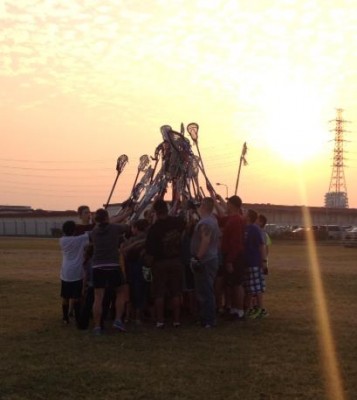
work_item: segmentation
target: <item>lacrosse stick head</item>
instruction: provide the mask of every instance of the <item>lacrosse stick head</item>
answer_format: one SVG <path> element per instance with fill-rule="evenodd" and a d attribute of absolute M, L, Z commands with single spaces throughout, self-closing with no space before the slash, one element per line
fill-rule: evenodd
<path fill-rule="evenodd" d="M 116 169 L 118 173 L 121 173 L 123 170 L 128 161 L 128 156 L 126 154 L 122 154 L 124 155 L 119 156 L 117 160 Z"/>
<path fill-rule="evenodd" d="M 143 171 L 144 171 L 149 164 L 150 162 L 149 156 L 147 155 L 142 155 L 139 160 L 138 170 L 142 172 Z"/>
<path fill-rule="evenodd" d="M 170 131 L 171 132 L 172 131 L 172 127 L 168 125 L 163 125 L 162 127 L 161 125 L 160 131 L 162 135 L 164 141 L 168 141 L 169 140 L 168 136 Z"/>
<path fill-rule="evenodd" d="M 149 181 L 152 176 L 153 172 L 154 172 L 152 167 L 150 166 L 148 166 L 148 167 L 145 172 L 145 173 L 142 178 L 141 181 L 145 186 Z"/>
<path fill-rule="evenodd" d="M 189 123 L 186 128 L 187 131 L 194 142 L 197 143 L 198 138 L 198 134 L 199 126 L 197 123 L 193 122 L 191 123 Z"/>
<path fill-rule="evenodd" d="M 137 183 L 133 191 L 132 197 L 133 201 L 137 201 L 140 196 L 141 193 L 145 187 L 145 186 L 142 182 L 138 182 L 140 183 Z"/>
<path fill-rule="evenodd" d="M 185 128 L 183 123 L 181 123 L 180 127 L 180 131 L 181 135 L 184 135 L 185 131 Z"/>

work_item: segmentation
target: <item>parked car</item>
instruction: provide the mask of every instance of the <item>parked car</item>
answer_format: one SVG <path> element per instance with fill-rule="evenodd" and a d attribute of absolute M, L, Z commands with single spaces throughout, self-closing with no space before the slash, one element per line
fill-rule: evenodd
<path fill-rule="evenodd" d="M 319 228 L 322 232 L 326 232 L 326 237 L 327 239 L 336 240 L 341 240 L 343 236 L 344 230 L 338 225 L 323 225 Z"/>
<path fill-rule="evenodd" d="M 291 238 L 294 239 L 298 239 L 303 240 L 301 239 L 306 239 L 307 235 L 307 231 L 308 232 L 312 230 L 310 227 L 298 227 L 300 228 L 293 229 L 291 232 Z"/>
<path fill-rule="evenodd" d="M 357 227 L 354 227 L 346 231 L 343 239 L 343 243 L 345 247 L 357 247 Z"/>

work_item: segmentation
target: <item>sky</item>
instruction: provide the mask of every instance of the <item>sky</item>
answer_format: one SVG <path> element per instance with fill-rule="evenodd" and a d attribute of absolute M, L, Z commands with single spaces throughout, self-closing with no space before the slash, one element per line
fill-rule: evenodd
<path fill-rule="evenodd" d="M 341 107 L 346 120 L 344 138 L 345 176 L 350 207 L 357 208 L 357 94 L 357 9 L 355 0 L 173 0 L 169 2 L 161 0 L 0 0 L 0 186 L 0 205 L 22 205 L 51 210 L 70 210 L 87 203 L 93 210 L 105 204 L 116 175 L 116 161 L 119 155 L 127 154 L 129 162 L 119 179 L 111 201 L 120 202 L 128 198 L 141 154 L 153 155 L 155 148 L 161 141 L 160 126 L 168 124 L 178 131 L 181 123 L 197 122 L 200 126 L 198 143 L 210 182 L 224 184 L 215 188 L 223 195 L 233 195 L 242 145 L 247 142 L 247 166 L 242 167 L 238 191 L 244 202 L 295 205 L 323 206 L 332 171 L 336 109 Z"/>

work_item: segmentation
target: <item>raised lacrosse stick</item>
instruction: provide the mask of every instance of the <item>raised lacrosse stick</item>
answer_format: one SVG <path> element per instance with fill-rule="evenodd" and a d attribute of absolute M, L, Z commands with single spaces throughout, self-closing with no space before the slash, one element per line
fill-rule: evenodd
<path fill-rule="evenodd" d="M 154 157 L 151 157 L 151 160 L 155 162 L 153 170 L 150 181 L 151 184 L 153 182 L 157 167 L 158 164 L 160 159 L 160 154 L 162 154 L 163 156 L 164 150 L 164 143 L 160 143 L 156 148 L 155 150 Z"/>
<path fill-rule="evenodd" d="M 244 142 L 240 158 L 238 170 L 236 181 L 235 190 L 235 195 L 237 195 L 238 187 L 240 176 L 242 164 L 245 165 L 247 165 L 248 164 L 246 159 L 245 156 L 248 150 L 246 142 Z"/>
<path fill-rule="evenodd" d="M 189 178 L 190 178 L 196 200 L 200 200 L 202 196 L 201 195 L 200 191 L 198 178 L 199 168 L 199 163 L 198 156 L 192 154 L 191 159 L 191 163 L 189 173 Z"/>
<path fill-rule="evenodd" d="M 202 157 L 200 151 L 198 143 L 198 136 L 199 126 L 198 124 L 193 122 L 194 123 L 189 123 L 186 128 L 188 133 L 189 133 L 191 138 L 196 146 L 199 155 L 198 166 L 205 177 L 207 190 L 214 195 L 216 195 L 216 193 L 213 186 L 209 180 L 205 171 L 205 170 Z M 203 192 L 202 188 L 200 186 L 201 192 Z"/>
<path fill-rule="evenodd" d="M 132 189 L 132 193 L 137 183 L 138 178 L 140 173 L 144 171 L 147 166 L 149 165 L 150 161 L 150 160 L 148 155 L 142 155 L 139 160 L 139 164 L 137 170 L 137 172 Z"/>
<path fill-rule="evenodd" d="M 145 172 L 140 181 L 142 183 L 146 186 L 151 180 L 154 172 L 154 170 L 151 166 L 147 166 L 149 167 L 145 170 Z"/>
<path fill-rule="evenodd" d="M 194 156 L 191 149 L 190 141 L 184 137 L 184 125 L 181 124 L 180 132 L 173 131 L 169 126 L 170 130 L 167 129 L 165 133 L 171 148 L 169 163 L 169 176 L 172 183 L 172 199 L 173 203 L 172 212 L 176 209 L 181 200 L 183 193 L 189 186 L 187 188 L 187 178 L 190 172 L 191 157 Z M 167 127 L 165 126 L 160 129 L 162 130 Z"/>
<path fill-rule="evenodd" d="M 117 160 L 116 167 L 117 174 L 111 190 L 109 195 L 108 199 L 104 208 L 106 209 L 107 208 L 109 204 L 116 185 L 119 177 L 128 161 L 128 156 L 124 154 L 120 156 L 119 156 Z"/>
<path fill-rule="evenodd" d="M 197 149 L 199 157 L 199 160 L 202 167 L 203 171 L 205 170 L 204 167 L 203 160 L 200 151 L 198 143 L 198 136 L 199 126 L 198 124 L 193 122 L 193 123 L 188 124 L 186 128 Z"/>
<path fill-rule="evenodd" d="M 138 219 L 144 211 L 150 204 L 154 198 L 163 198 L 168 184 L 168 178 L 163 174 L 160 173 L 155 176 L 153 183 L 148 185 L 147 189 L 144 195 L 138 203 L 135 208 L 134 214 L 132 215 L 131 220 L 134 221 Z"/>

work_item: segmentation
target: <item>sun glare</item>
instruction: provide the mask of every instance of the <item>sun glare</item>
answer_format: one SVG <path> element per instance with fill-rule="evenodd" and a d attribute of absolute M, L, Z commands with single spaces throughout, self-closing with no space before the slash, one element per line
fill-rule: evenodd
<path fill-rule="evenodd" d="M 327 296 L 326 295 L 321 272 L 321 267 L 318 256 L 316 242 L 311 230 L 307 232 L 307 244 L 309 260 L 309 270 L 312 283 L 313 296 L 315 305 L 315 314 L 318 336 L 318 340 L 320 348 L 321 363 L 326 379 L 326 390 L 327 398 L 331 400 L 344 400 L 345 398 L 340 366 L 338 360 L 336 350 L 336 345 L 332 328 L 331 329 L 330 316 L 328 310 Z M 303 177 L 299 174 L 298 179 L 300 189 L 300 193 L 303 204 L 307 204 L 307 192 Z M 308 207 L 303 207 L 302 211 L 305 226 L 311 226 L 312 222 L 311 215 Z"/>
<path fill-rule="evenodd" d="M 264 103 L 264 108 L 266 112 L 265 120 L 262 124 L 262 136 L 264 139 L 264 145 L 286 161 L 292 162 L 296 164 L 301 164 L 319 154 L 326 143 L 328 139 L 328 134 L 321 120 L 321 103 L 315 94 L 307 87 L 300 84 L 288 83 L 279 87 L 271 87 Z"/>

